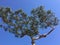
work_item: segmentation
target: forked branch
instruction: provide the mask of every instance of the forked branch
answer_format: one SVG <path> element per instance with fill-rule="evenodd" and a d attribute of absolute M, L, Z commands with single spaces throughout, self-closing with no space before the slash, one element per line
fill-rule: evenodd
<path fill-rule="evenodd" d="M 39 36 L 34 38 L 33 36 L 32 41 L 32 45 L 35 45 L 35 42 L 34 41 L 39 39 L 42 38 L 43 38 L 50 34 L 54 29 L 53 27 L 47 34 L 45 34 L 39 35 Z"/>

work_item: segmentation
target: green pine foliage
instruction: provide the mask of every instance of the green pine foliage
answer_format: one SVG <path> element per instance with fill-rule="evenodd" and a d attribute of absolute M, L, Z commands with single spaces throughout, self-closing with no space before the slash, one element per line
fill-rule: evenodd
<path fill-rule="evenodd" d="M 7 24 L 5 26 L 1 24 L 0 27 L 4 28 L 5 31 L 9 31 L 9 32 L 14 34 L 16 37 L 20 37 L 21 38 L 25 36 L 26 35 L 31 36 L 29 37 L 33 37 L 39 34 L 39 30 L 38 32 L 39 28 L 44 28 L 45 29 L 49 27 L 58 25 L 58 21 L 57 17 L 55 17 L 54 13 L 50 10 L 48 10 L 46 11 L 43 6 L 39 6 L 41 7 L 36 8 L 31 11 L 31 15 L 33 16 L 28 16 L 22 9 L 15 11 L 16 12 L 11 11 L 11 9 L 7 7 L 7 8 L 0 7 L 0 19 L 1 17 L 4 23 L 5 24 Z"/>

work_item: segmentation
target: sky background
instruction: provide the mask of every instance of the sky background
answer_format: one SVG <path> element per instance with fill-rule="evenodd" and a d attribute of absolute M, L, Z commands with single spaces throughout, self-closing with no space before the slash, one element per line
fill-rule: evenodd
<path fill-rule="evenodd" d="M 14 11 L 19 9 L 23 9 L 25 13 L 28 13 L 26 14 L 31 15 L 30 12 L 33 8 L 36 8 L 42 5 L 44 6 L 46 10 L 50 9 L 55 13 L 56 17 L 58 17 L 60 20 L 60 0 L 0 0 L 0 7 L 9 7 Z M 25 36 L 22 38 L 17 38 L 12 34 L 8 32 L 6 32 L 2 29 L 0 27 L 0 45 L 31 45 L 31 41 L 30 37 L 26 36 Z M 40 39 L 34 42 L 36 42 L 36 45 L 60 45 L 60 28 L 59 30 L 60 26 L 58 26 L 60 25 L 56 26 L 55 30 L 48 36 L 45 38 Z M 1 23 L 2 23 L 1 19 L 0 22 Z"/>

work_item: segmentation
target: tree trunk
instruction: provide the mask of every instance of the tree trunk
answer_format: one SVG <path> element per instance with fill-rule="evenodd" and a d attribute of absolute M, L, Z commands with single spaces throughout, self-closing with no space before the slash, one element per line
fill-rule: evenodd
<path fill-rule="evenodd" d="M 36 43 L 32 44 L 32 45 L 36 45 L 34 44 Z"/>
<path fill-rule="evenodd" d="M 31 41 L 32 45 L 35 45 L 35 41 L 34 43 L 35 40 L 32 39 L 32 43 Z"/>

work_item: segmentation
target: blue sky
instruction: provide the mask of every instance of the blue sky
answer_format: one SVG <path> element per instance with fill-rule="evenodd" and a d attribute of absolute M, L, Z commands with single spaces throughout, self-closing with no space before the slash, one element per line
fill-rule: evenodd
<path fill-rule="evenodd" d="M 42 5 L 44 6 L 46 10 L 51 9 L 60 20 L 60 0 L 0 0 L 0 7 L 9 7 L 14 11 L 19 9 L 23 9 L 25 13 L 28 13 L 26 14 L 31 15 L 30 12 L 32 9 L 38 7 Z M 22 38 L 18 38 L 14 37 L 14 35 L 8 32 L 6 32 L 2 29 L 0 29 L 0 45 L 31 45 L 31 41 L 30 37 L 26 36 Z M 34 42 L 36 42 L 36 45 L 60 45 L 60 30 L 59 29 L 60 25 L 58 25 L 54 31 L 48 36 L 45 38 L 40 39 Z M 1 19 L 0 22 L 1 24 Z"/>

